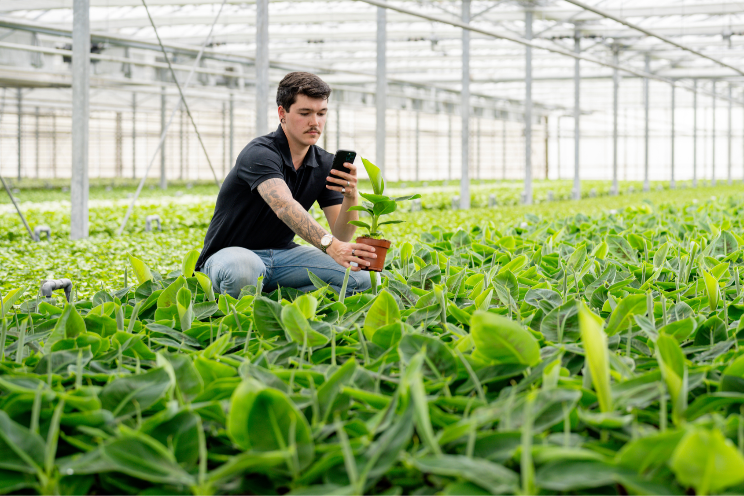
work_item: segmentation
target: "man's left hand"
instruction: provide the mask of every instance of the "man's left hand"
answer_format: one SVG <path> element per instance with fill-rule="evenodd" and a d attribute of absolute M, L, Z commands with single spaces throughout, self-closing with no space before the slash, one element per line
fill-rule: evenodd
<path fill-rule="evenodd" d="M 341 192 L 346 198 L 355 199 L 357 194 L 357 167 L 352 163 L 347 162 L 342 164 L 349 169 L 351 173 L 347 173 L 336 169 L 331 169 L 331 174 L 333 175 L 327 177 L 327 181 L 335 184 L 339 186 L 326 185 L 327 188 L 334 191 Z"/>

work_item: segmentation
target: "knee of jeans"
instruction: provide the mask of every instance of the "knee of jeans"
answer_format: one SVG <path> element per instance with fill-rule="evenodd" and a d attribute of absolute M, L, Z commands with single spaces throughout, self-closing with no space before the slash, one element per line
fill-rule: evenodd
<path fill-rule="evenodd" d="M 259 259 L 251 257 L 251 258 L 236 260 L 232 263 L 227 264 L 220 267 L 220 291 L 224 291 L 234 297 L 238 297 L 242 288 L 249 285 L 256 285 L 259 277 L 265 275 L 266 271 L 266 267 Z"/>
<path fill-rule="evenodd" d="M 362 292 L 367 290 L 371 288 L 371 274 L 377 274 L 370 271 L 359 271 L 357 272 L 351 272 L 350 275 L 349 282 L 347 286 L 347 293 L 352 292 Z"/>

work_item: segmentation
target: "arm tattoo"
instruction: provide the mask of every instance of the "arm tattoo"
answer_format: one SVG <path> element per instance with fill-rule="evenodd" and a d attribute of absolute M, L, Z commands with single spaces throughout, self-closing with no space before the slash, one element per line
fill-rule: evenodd
<path fill-rule="evenodd" d="M 321 237 L 327 233 L 304 208 L 293 198 L 290 190 L 282 179 L 274 178 L 265 181 L 258 186 L 258 191 L 261 196 L 272 209 L 279 219 L 292 229 L 296 234 L 306 241 L 319 248 Z"/>

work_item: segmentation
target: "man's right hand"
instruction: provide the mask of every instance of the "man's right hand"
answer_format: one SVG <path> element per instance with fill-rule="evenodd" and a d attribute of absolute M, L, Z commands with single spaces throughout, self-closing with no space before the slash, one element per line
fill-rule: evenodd
<path fill-rule="evenodd" d="M 351 267 L 351 271 L 360 271 L 362 266 L 368 266 L 372 263 L 359 257 L 370 259 L 377 258 L 374 247 L 364 244 L 343 242 L 335 237 L 330 246 L 326 249 L 326 253 L 330 256 L 340 265 L 346 268 Z M 360 267 L 351 266 L 351 262 L 357 263 Z"/>

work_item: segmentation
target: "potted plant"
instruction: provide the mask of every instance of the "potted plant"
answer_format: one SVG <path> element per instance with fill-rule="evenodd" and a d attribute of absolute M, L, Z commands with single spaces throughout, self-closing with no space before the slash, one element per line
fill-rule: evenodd
<path fill-rule="evenodd" d="M 397 202 L 421 198 L 419 194 L 395 198 L 384 196 L 384 179 L 379 168 L 368 160 L 361 158 L 371 182 L 374 194 L 359 193 L 367 201 L 363 201 L 361 205 L 352 207 L 348 210 L 367 212 L 371 218 L 371 223 L 360 221 L 352 221 L 348 223 L 367 230 L 366 234 L 356 238 L 356 243 L 369 245 L 375 247 L 376 259 L 370 260 L 371 265 L 361 269 L 381 272 L 384 267 L 386 255 L 391 244 L 389 240 L 382 239 L 383 234 L 380 230 L 380 226 L 405 222 L 401 220 L 392 220 L 380 222 L 380 217 L 393 213 L 397 210 Z"/>

